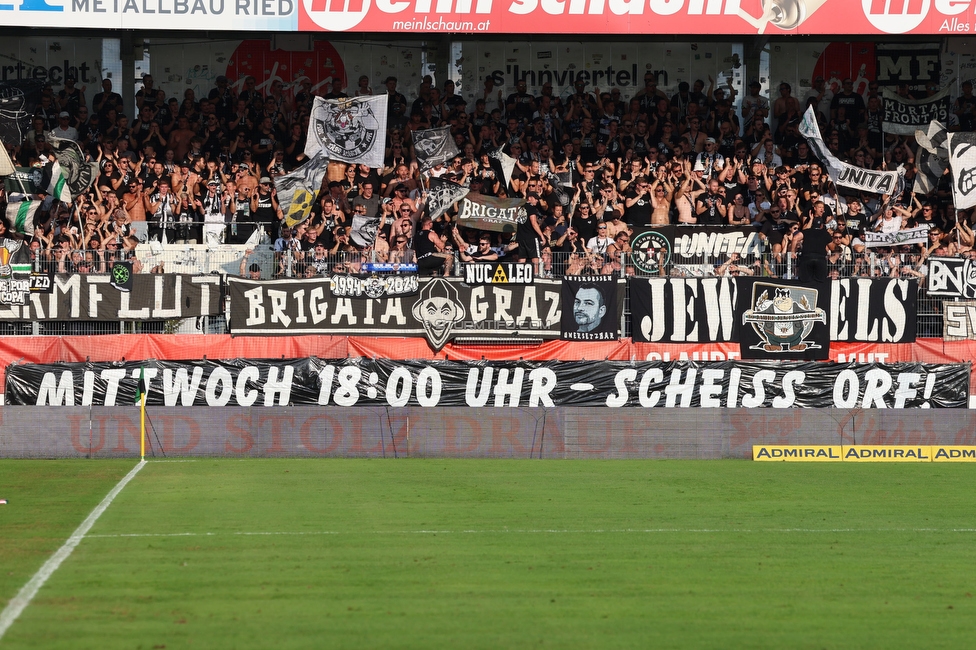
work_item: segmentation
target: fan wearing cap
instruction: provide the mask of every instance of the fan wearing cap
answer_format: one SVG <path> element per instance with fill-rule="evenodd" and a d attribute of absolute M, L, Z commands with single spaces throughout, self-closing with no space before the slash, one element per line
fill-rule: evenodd
<path fill-rule="evenodd" d="M 80 138 L 78 132 L 71 123 L 71 114 L 66 110 L 62 110 L 58 115 L 57 125 L 51 130 L 50 135 L 56 138 L 65 139 L 76 141 Z"/>
<path fill-rule="evenodd" d="M 717 140 L 713 137 L 707 137 L 705 141 L 705 146 L 703 151 L 696 155 L 694 167 L 695 171 L 704 171 L 703 177 L 707 179 L 712 177 L 725 168 L 725 159 L 723 155 L 718 152 L 718 145 Z"/>

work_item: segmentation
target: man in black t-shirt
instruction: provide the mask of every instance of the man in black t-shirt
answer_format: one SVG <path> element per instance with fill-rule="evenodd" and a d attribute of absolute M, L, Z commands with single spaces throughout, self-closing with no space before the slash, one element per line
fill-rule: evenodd
<path fill-rule="evenodd" d="M 722 225 L 726 223 L 726 214 L 727 208 L 725 198 L 720 192 L 720 184 L 717 179 L 713 178 L 708 181 L 708 187 L 707 191 L 699 195 L 696 201 L 696 212 L 699 224 L 704 225 Z"/>

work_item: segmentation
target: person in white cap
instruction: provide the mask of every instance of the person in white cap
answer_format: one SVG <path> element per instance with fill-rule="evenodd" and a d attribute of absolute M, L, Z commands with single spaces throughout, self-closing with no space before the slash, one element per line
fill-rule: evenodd
<path fill-rule="evenodd" d="M 58 116 L 57 125 L 52 129 L 50 133 L 53 137 L 77 141 L 79 137 L 78 131 L 71 124 L 71 114 L 67 111 L 61 111 Z"/>
<path fill-rule="evenodd" d="M 696 155 L 694 171 L 704 171 L 703 178 L 708 179 L 725 168 L 725 159 L 723 155 L 718 152 L 718 147 L 717 140 L 712 137 L 708 137 L 705 141 L 704 151 Z"/>

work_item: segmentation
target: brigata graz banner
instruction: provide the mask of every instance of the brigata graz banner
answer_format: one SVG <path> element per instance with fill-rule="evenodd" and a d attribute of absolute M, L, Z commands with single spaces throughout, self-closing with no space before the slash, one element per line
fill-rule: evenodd
<path fill-rule="evenodd" d="M 7 372 L 7 404 L 46 406 L 134 406 L 140 373 L 148 380 L 148 406 L 284 406 L 288 405 L 383 406 L 551 407 L 566 406 L 620 407 L 793 408 L 964 408 L 968 404 L 970 364 L 828 364 L 817 362 L 608 362 L 604 361 L 490 362 L 408 361 L 357 359 L 326 360 L 312 358 L 295 360 L 161 361 L 10 366 Z"/>
<path fill-rule="evenodd" d="M 754 282 L 777 282 L 773 279 L 717 277 L 704 278 L 636 277 L 630 279 L 631 332 L 634 341 L 664 343 L 739 342 L 744 312 L 753 309 L 751 287 Z M 822 300 L 818 304 L 826 313 L 830 341 L 859 342 L 913 342 L 916 337 L 917 281 L 896 278 L 849 278 L 832 281 L 823 291 L 829 295 L 825 306 Z"/>
<path fill-rule="evenodd" d="M 537 280 L 531 285 L 496 285 L 468 286 L 456 278 L 420 278 L 416 295 L 376 298 L 335 296 L 327 279 L 256 281 L 239 278 L 228 278 L 231 335 L 263 335 L 330 334 L 396 336 L 425 336 L 434 350 L 439 350 L 450 340 L 459 336 L 515 341 L 522 337 L 558 338 L 560 331 L 560 281 Z"/>
<path fill-rule="evenodd" d="M 155 320 L 169 320 L 223 314 L 223 280 L 220 275 L 141 274 L 133 276 L 132 291 L 121 291 L 111 285 L 112 277 L 108 274 L 54 274 L 51 290 L 45 293 L 31 293 L 25 305 L 0 305 L 0 319 L 20 321 L 29 320 L 78 320 L 82 321 Z"/>

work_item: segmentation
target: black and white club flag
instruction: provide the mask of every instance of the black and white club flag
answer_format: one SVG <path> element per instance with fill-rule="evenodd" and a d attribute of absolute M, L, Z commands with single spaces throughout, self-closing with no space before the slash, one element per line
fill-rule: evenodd
<path fill-rule="evenodd" d="M 548 177 L 548 181 L 553 190 L 553 194 L 557 202 L 564 207 L 569 206 L 572 201 L 572 195 L 568 188 L 572 188 L 572 170 L 554 173 L 549 171 Z"/>
<path fill-rule="evenodd" d="M 455 143 L 450 131 L 450 125 L 439 128 L 413 131 L 414 150 L 419 164 L 422 170 L 427 170 L 444 163 L 457 156 L 460 152 Z"/>
<path fill-rule="evenodd" d="M 384 164 L 387 123 L 387 112 L 388 94 L 328 100 L 316 96 L 310 117 L 309 132 L 304 153 L 311 157 L 324 150 L 327 159 L 365 165 L 378 169 Z"/>
<path fill-rule="evenodd" d="M 459 201 L 467 196 L 471 192 L 468 188 L 454 182 L 439 178 L 430 178 L 429 188 L 427 192 L 427 207 L 430 218 L 435 220 L 443 214 Z"/>
<path fill-rule="evenodd" d="M 497 163 L 504 179 L 506 189 L 510 186 L 511 179 L 517 160 L 504 152 L 504 147 L 500 147 L 494 151 L 489 153 L 489 157 Z"/>
<path fill-rule="evenodd" d="M 954 206 L 958 210 L 967 209 L 976 205 L 976 132 L 958 132 L 948 134 L 949 161 L 953 176 L 952 185 Z"/>
<path fill-rule="evenodd" d="M 916 157 L 916 166 L 917 172 L 914 189 L 918 194 L 928 194 L 935 191 L 941 178 L 948 167 L 947 129 L 942 122 L 932 121 L 925 132 L 920 129 L 915 131 L 915 138 L 919 145 Z"/>
<path fill-rule="evenodd" d="M 352 220 L 350 237 L 353 244 L 362 249 L 375 243 L 376 235 L 380 222 L 379 217 L 364 215 L 354 214 Z"/>
<path fill-rule="evenodd" d="M 867 192 L 897 196 L 903 191 L 904 179 L 898 172 L 890 171 L 869 170 L 851 165 L 840 160 L 829 151 L 821 136 L 815 113 L 811 105 L 804 115 L 799 127 L 800 134 L 804 137 L 817 158 L 823 161 L 830 177 L 836 185 Z"/>
<path fill-rule="evenodd" d="M 912 135 L 917 130 L 923 128 L 932 121 L 936 120 L 944 122 L 948 119 L 950 107 L 949 91 L 954 84 L 949 83 L 939 92 L 932 96 L 917 100 L 901 97 L 887 88 L 883 89 L 883 105 L 882 126 L 883 132 L 903 135 Z"/>

